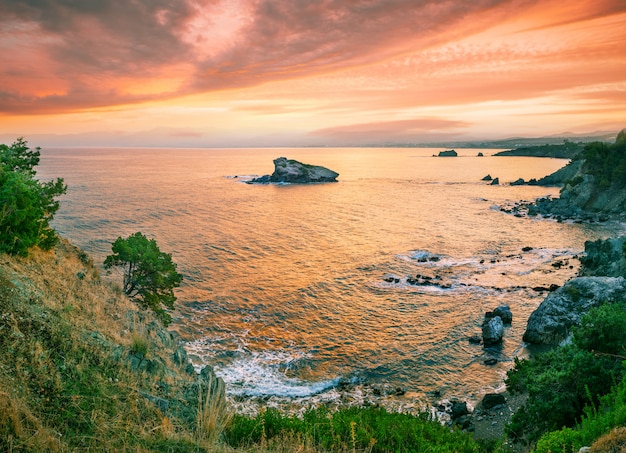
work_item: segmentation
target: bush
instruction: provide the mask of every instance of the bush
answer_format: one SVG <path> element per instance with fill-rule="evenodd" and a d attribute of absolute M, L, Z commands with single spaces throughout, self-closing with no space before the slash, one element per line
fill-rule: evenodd
<path fill-rule="evenodd" d="M 244 447 L 254 444 L 262 444 L 274 438 L 296 436 L 309 440 L 318 448 L 324 451 L 421 452 L 479 452 L 479 447 L 468 435 L 445 427 L 425 414 L 418 416 L 388 412 L 383 408 L 368 407 L 342 409 L 334 413 L 325 408 L 312 409 L 304 413 L 302 418 L 285 416 L 273 409 L 266 410 L 253 419 L 239 415 L 235 417 L 224 435 L 227 441 L 232 447 Z"/>
<path fill-rule="evenodd" d="M 10 146 L 0 144 L 0 253 L 7 253 L 17 255 L 26 256 L 30 247 L 37 245 L 44 249 L 50 249 L 56 244 L 58 240 L 54 231 L 49 224 L 59 207 L 59 203 L 54 199 L 67 191 L 62 179 L 43 183 L 35 179 L 36 172 L 34 168 L 39 162 L 40 148 L 32 150 L 27 146 L 27 142 L 20 138 Z"/>
<path fill-rule="evenodd" d="M 528 400 L 513 416 L 511 422 L 507 427 L 507 433 L 512 439 L 536 442 L 544 433 L 572 426 L 583 417 L 586 406 L 597 407 L 601 396 L 606 395 L 622 377 L 622 358 L 618 355 L 626 345 L 623 326 L 626 321 L 624 309 L 617 303 L 594 308 L 583 318 L 581 327 L 574 330 L 574 343 L 542 354 L 532 360 L 516 361 L 514 368 L 507 373 L 506 385 L 511 392 L 528 392 Z"/>

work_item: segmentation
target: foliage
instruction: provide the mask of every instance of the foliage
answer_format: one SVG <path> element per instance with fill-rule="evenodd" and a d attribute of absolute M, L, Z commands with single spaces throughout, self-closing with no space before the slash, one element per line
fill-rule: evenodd
<path fill-rule="evenodd" d="M 107 270 L 117 265 L 123 269 L 123 292 L 136 301 L 144 308 L 151 308 L 166 326 L 171 322 L 171 316 L 160 306 L 162 305 L 172 310 L 176 299 L 172 288 L 179 287 L 183 276 L 176 271 L 177 265 L 171 260 L 171 255 L 160 251 L 155 240 L 146 238 L 142 233 L 138 232 L 125 239 L 120 237 L 112 245 L 113 254 L 106 257 L 104 265 Z"/>
<path fill-rule="evenodd" d="M 26 256 L 30 247 L 37 245 L 44 249 L 49 249 L 55 245 L 58 240 L 54 231 L 49 225 L 60 204 L 54 199 L 66 192 L 66 187 L 60 178 L 55 181 L 41 182 L 35 178 L 36 172 L 34 167 L 39 163 L 40 149 L 30 149 L 24 139 L 20 138 L 10 146 L 0 144 L 0 253 L 6 253 Z"/>
<path fill-rule="evenodd" d="M 626 137 L 625 129 L 618 134 L 617 141 L 613 144 L 609 144 L 602 142 L 594 142 L 587 144 L 581 154 L 581 158 L 585 159 L 584 172 L 594 176 L 597 186 L 602 189 L 607 189 L 612 187 L 619 189 L 626 187 Z"/>
<path fill-rule="evenodd" d="M 581 349 L 596 353 L 612 354 L 621 355 L 626 359 L 626 341 L 624 338 L 624 332 L 626 332 L 626 310 L 622 304 L 605 304 L 601 306 L 593 308 L 581 321 L 581 326 L 574 331 L 574 343 Z"/>
<path fill-rule="evenodd" d="M 308 439 L 321 451 L 424 452 L 478 452 L 480 447 L 467 435 L 457 431 L 451 431 L 425 414 L 418 416 L 388 412 L 383 408 L 374 407 L 341 409 L 334 413 L 322 407 L 306 411 L 301 417 L 283 415 L 275 409 L 269 409 L 260 413 L 254 419 L 237 414 L 225 434 L 226 441 L 233 447 L 243 447 L 253 444 L 261 444 L 275 438 L 292 434 Z"/>
<path fill-rule="evenodd" d="M 611 389 L 610 393 L 601 398 L 597 406 L 590 405 L 585 408 L 585 412 L 580 423 L 574 429 L 566 428 L 545 434 L 539 441 L 535 451 L 539 453 L 545 453 L 559 451 L 578 451 L 579 447 L 591 445 L 594 441 L 614 428 L 626 425 L 626 381 L 622 379 L 619 384 Z"/>
<path fill-rule="evenodd" d="M 512 392 L 526 392 L 529 400 L 516 412 L 507 428 L 507 434 L 512 438 L 518 440 L 524 439 L 534 442 L 544 433 L 575 425 L 583 416 L 585 405 L 597 406 L 600 397 L 606 394 L 622 377 L 622 359 L 619 355 L 626 345 L 626 337 L 620 334 L 624 330 L 611 331 L 626 323 L 626 316 L 622 307 L 616 303 L 594 308 L 583 318 L 581 327 L 574 330 L 574 344 L 560 347 L 540 355 L 531 360 L 516 361 L 514 368 L 508 372 L 506 381 L 508 389 Z"/>

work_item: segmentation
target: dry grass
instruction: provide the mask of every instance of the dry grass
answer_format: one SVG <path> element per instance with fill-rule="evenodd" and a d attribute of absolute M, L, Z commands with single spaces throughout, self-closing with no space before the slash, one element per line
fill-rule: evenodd
<path fill-rule="evenodd" d="M 139 309 L 112 284 L 101 280 L 97 271 L 83 253 L 64 240 L 52 251 L 33 250 L 28 258 L 0 255 L 0 451 L 64 452 L 75 451 L 214 451 L 210 443 L 223 424 L 216 415 L 227 413 L 222 401 L 211 393 L 200 412 L 204 419 L 202 445 L 196 440 L 194 399 L 187 403 L 181 400 L 197 379 L 181 371 L 172 359 L 177 343 L 150 313 Z M 153 370 L 131 367 L 133 352 L 147 356 Z M 158 400 L 170 402 L 184 408 L 189 404 L 187 412 L 177 409 L 170 417 L 159 405 Z"/>
<path fill-rule="evenodd" d="M 601 437 L 592 444 L 591 449 L 591 453 L 626 453 L 626 427 L 618 427 Z"/>
<path fill-rule="evenodd" d="M 211 372 L 205 382 L 200 381 L 198 384 L 198 402 L 196 436 L 199 441 L 206 445 L 215 445 L 218 441 L 222 433 L 232 418 L 232 410 L 226 401 L 224 383 L 222 380 L 217 378 Z"/>

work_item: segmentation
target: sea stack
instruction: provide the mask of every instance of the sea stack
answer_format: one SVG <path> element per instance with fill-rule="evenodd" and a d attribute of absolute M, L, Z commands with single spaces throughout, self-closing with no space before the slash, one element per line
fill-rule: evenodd
<path fill-rule="evenodd" d="M 249 183 L 259 183 L 263 184 L 272 183 L 294 183 L 301 184 L 331 182 L 335 182 L 339 174 L 322 166 L 305 164 L 295 160 L 284 157 L 279 157 L 273 161 L 275 168 L 272 175 L 267 175 L 257 178 L 252 179 Z"/>

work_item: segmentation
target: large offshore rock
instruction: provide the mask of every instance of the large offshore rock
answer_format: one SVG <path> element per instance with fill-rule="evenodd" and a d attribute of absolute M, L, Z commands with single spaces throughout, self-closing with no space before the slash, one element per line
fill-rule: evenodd
<path fill-rule="evenodd" d="M 249 183 L 297 183 L 301 184 L 327 182 L 336 182 L 336 179 L 340 174 L 322 166 L 305 164 L 292 159 L 288 159 L 284 157 L 280 157 L 273 161 L 275 169 L 272 175 L 268 175 L 253 179 Z"/>
<path fill-rule="evenodd" d="M 624 302 L 626 298 L 626 280 L 622 277 L 580 277 L 569 280 L 564 286 L 549 294 L 529 318 L 523 340 L 533 344 L 556 345 L 568 339 L 573 326 L 580 325 L 581 317 L 593 307 L 598 306 L 606 302 Z"/>

